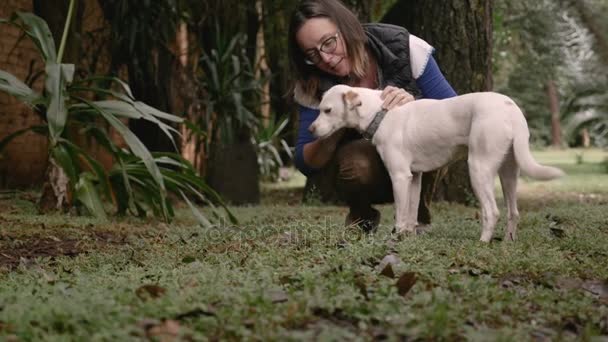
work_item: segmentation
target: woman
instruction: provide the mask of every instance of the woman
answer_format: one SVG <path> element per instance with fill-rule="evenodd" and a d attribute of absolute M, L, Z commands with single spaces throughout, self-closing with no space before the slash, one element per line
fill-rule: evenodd
<path fill-rule="evenodd" d="M 457 96 L 442 74 L 432 56 L 433 48 L 421 39 L 411 35 L 401 27 L 385 24 L 361 24 L 355 15 L 338 0 L 303 0 L 292 15 L 289 30 L 289 55 L 296 74 L 294 97 L 299 106 L 299 127 L 295 160 L 296 167 L 309 178 L 309 183 L 315 184 L 323 199 L 337 198 L 345 202 L 350 210 L 346 218 L 346 226 L 355 223 L 368 232 L 378 226 L 380 214 L 371 204 L 392 202 L 392 188 L 389 175 L 373 145 L 352 130 L 342 129 L 326 139 L 316 139 L 306 130 L 319 114 L 318 107 L 322 94 L 335 84 L 347 84 L 352 86 L 383 89 L 384 108 L 388 110 L 411 100 L 410 94 L 418 98 L 431 98 L 438 99 Z M 420 223 L 431 223 L 426 201 L 421 201 L 418 217 Z"/>

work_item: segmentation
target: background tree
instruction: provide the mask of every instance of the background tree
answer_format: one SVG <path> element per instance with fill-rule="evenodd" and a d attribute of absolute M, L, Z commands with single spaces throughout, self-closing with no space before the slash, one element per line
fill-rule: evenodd
<path fill-rule="evenodd" d="M 606 63 L 602 55 L 602 35 L 597 28 L 600 24 L 587 13 L 591 7 L 599 15 L 608 13 L 608 6 L 601 6 L 601 1 L 574 2 L 567 0 L 545 0 L 534 3 L 519 0 L 509 1 L 496 1 L 495 69 L 496 90 L 512 96 L 523 108 L 529 124 L 533 143 L 540 146 L 549 145 L 561 147 L 568 143 L 600 144 L 606 140 L 608 89 Z"/>
<path fill-rule="evenodd" d="M 204 92 L 203 103 L 205 110 L 203 117 L 196 123 L 206 134 L 207 164 L 205 177 L 212 186 L 230 202 L 235 204 L 258 203 L 260 198 L 259 175 L 256 146 L 252 138 L 263 122 L 261 118 L 262 90 L 267 74 L 256 73 L 256 57 L 259 52 L 258 45 L 258 34 L 260 27 L 260 8 L 256 8 L 256 2 L 225 1 L 213 0 L 205 4 L 213 15 L 197 23 L 195 28 L 201 47 L 202 56 L 199 62 L 198 79 Z"/>
<path fill-rule="evenodd" d="M 262 79 L 262 74 L 254 75 L 260 23 L 259 13 L 262 9 L 261 2 L 240 2 L 231 0 L 191 1 L 162 0 L 140 4 L 111 0 L 99 0 L 111 25 L 113 34 L 113 63 L 115 72 L 124 66 L 134 87 L 134 94 L 141 96 L 163 110 L 178 111 L 194 124 L 188 129 L 183 129 L 186 141 L 184 155 L 194 162 L 201 175 L 228 201 L 237 204 L 259 202 L 259 181 L 256 151 L 251 139 L 260 116 L 260 87 L 253 80 Z M 144 122 L 131 122 L 132 128 L 152 150 L 165 150 L 172 147 Z M 181 57 L 179 50 L 184 48 L 188 58 Z"/>
<path fill-rule="evenodd" d="M 492 89 L 492 2 L 488 0 L 474 0 L 465 2 L 458 0 L 442 1 L 398 0 L 382 19 L 383 22 L 391 23 L 405 27 L 413 34 L 429 42 L 436 50 L 435 57 L 447 79 L 457 92 L 461 94 Z M 449 171 L 445 177 L 437 177 L 442 173 L 428 174 L 424 179 L 425 186 L 436 188 L 435 193 L 438 199 L 466 203 L 474 198 L 469 180 L 466 161 L 461 161 L 450 166 Z"/>
<path fill-rule="evenodd" d="M 98 0 L 111 27 L 111 41 L 110 48 L 112 57 L 110 71 L 112 75 L 117 75 L 122 67 L 125 67 L 134 95 L 153 106 L 164 111 L 170 111 L 169 89 L 172 67 L 175 61 L 175 56 L 169 48 L 174 39 L 184 8 L 180 7 L 177 1 L 166 0 L 156 1 L 133 2 L 113 0 Z M 145 120 L 130 120 L 129 126 L 151 151 L 172 151 L 171 142 L 162 132 Z"/>

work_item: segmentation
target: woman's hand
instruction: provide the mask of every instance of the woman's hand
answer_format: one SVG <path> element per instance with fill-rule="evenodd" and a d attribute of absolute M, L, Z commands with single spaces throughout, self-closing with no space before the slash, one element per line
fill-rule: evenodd
<path fill-rule="evenodd" d="M 382 107 L 383 109 L 389 110 L 397 106 L 400 106 L 414 100 L 413 96 L 403 89 L 392 86 L 387 86 L 382 92 L 381 97 L 384 101 Z"/>

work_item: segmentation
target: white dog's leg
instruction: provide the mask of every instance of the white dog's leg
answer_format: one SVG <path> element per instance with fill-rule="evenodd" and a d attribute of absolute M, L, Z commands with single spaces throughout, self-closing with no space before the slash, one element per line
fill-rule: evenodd
<path fill-rule="evenodd" d="M 482 214 L 482 232 L 480 240 L 484 242 L 490 242 L 493 235 L 494 229 L 499 216 L 499 211 L 495 201 L 494 190 L 494 184 L 495 172 L 491 169 L 493 165 L 484 165 L 484 163 L 488 163 L 490 160 L 476 160 L 469 157 L 469 171 L 471 179 L 471 184 L 480 203 Z"/>
<path fill-rule="evenodd" d="M 409 167 L 409 163 L 403 155 L 403 152 L 396 149 L 378 149 L 379 154 L 384 162 L 391 179 L 395 204 L 395 230 L 397 234 L 410 233 L 415 233 L 415 224 L 411 224 L 412 219 L 409 218 L 411 184 L 413 176 Z M 414 223 L 416 218 L 413 219 Z"/>
<path fill-rule="evenodd" d="M 499 213 L 494 194 L 494 181 L 502 164 L 512 145 L 513 140 L 510 134 L 511 130 L 507 129 L 499 129 L 498 123 L 493 119 L 477 120 L 473 119 L 469 137 L 469 146 L 468 163 L 472 186 L 479 201 L 481 206 L 482 216 L 482 231 L 480 240 L 484 242 L 490 242 L 492 238 Z"/>
<path fill-rule="evenodd" d="M 507 215 L 508 219 L 503 242 L 504 241 L 515 241 L 516 239 L 517 227 L 519 219 L 519 214 L 517 206 L 517 195 L 516 195 L 519 172 L 519 168 L 515 160 L 512 149 L 507 155 L 502 166 L 499 170 L 499 174 L 502 188 L 507 209 Z"/>
<path fill-rule="evenodd" d="M 410 192 L 412 177 L 411 172 L 405 172 L 402 171 L 394 173 L 390 173 L 393 187 L 395 206 L 395 213 L 396 217 L 395 222 L 395 230 L 397 234 L 410 233 L 415 233 L 415 225 L 411 224 L 411 218 L 409 218 L 409 212 Z"/>
<path fill-rule="evenodd" d="M 421 189 L 422 173 L 418 172 L 413 174 L 413 176 L 411 184 L 410 193 L 409 206 L 408 217 L 411 221 L 407 223 L 415 227 L 419 223 L 417 222 L 418 208 L 420 200 Z"/>

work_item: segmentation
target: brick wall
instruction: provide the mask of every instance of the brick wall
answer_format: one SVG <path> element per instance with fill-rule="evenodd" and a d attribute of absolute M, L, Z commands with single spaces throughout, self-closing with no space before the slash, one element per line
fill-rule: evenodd
<path fill-rule="evenodd" d="M 30 132 L 12 141 L 0 155 L 0 188 L 26 187 L 39 184 L 43 178 L 47 163 L 47 146 L 45 138 Z M 0 69 L 10 72 L 18 78 L 24 80 L 30 72 L 30 63 L 34 63 L 32 72 L 43 69 L 42 60 L 38 57 L 38 53 L 32 42 L 27 38 L 19 40 L 21 33 L 17 28 L 7 25 L 0 25 Z M 20 129 L 40 123 L 40 119 L 26 106 L 19 103 L 15 98 L 0 92 L 0 139 Z M 8 18 L 15 10 L 26 11 L 32 11 L 32 0 L 3 0 L 0 4 L 0 18 Z M 43 86 L 43 80 L 39 79 L 33 86 L 39 92 Z"/>
<path fill-rule="evenodd" d="M 30 132 L 12 141 L 0 155 L 0 188 L 21 188 L 37 186 L 43 181 L 48 159 L 46 138 Z M 79 4 L 84 5 L 83 24 L 81 37 L 82 47 L 82 56 L 77 67 L 77 77 L 95 74 L 99 75 L 108 73 L 110 58 L 108 45 L 110 32 L 98 4 L 97 0 L 84 0 Z M 30 72 L 30 64 L 34 62 L 32 73 L 43 69 L 43 63 L 39 56 L 38 51 L 28 38 L 19 39 L 21 33 L 17 28 L 6 25 L 0 25 L 0 70 L 8 71 L 23 81 Z M 18 130 L 42 122 L 35 113 L 26 106 L 19 103 L 15 98 L 0 92 L 0 139 Z M 15 11 L 33 11 L 32 0 L 0 0 L 0 18 L 7 18 Z M 99 146 L 92 145 L 85 137 L 76 138 L 78 143 L 93 153 L 104 165 L 109 166 L 112 162 L 111 157 L 102 151 Z M 44 79 L 40 78 L 33 86 L 35 90 L 42 91 Z"/>

